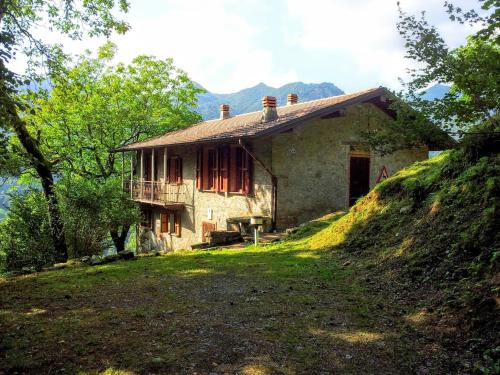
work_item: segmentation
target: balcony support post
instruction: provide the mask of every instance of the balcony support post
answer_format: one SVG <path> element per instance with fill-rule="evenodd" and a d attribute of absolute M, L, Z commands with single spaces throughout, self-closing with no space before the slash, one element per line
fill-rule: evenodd
<path fill-rule="evenodd" d="M 141 149 L 140 160 L 140 199 L 143 199 L 143 194 L 144 176 L 144 151 L 145 150 Z"/>
<path fill-rule="evenodd" d="M 133 191 L 134 187 L 133 183 L 134 165 L 134 160 L 133 162 L 134 156 L 134 152 L 131 152 L 130 161 L 130 195 L 132 199 L 133 197 Z"/>
<path fill-rule="evenodd" d="M 156 149 L 152 148 L 151 159 L 151 201 L 152 203 L 154 199 L 155 177 L 154 179 L 155 173 L 155 150 Z"/>
<path fill-rule="evenodd" d="M 122 191 L 124 190 L 125 186 L 125 179 L 124 175 L 125 171 L 125 156 L 123 151 L 121 154 L 122 158 L 121 169 L 121 179 Z"/>
<path fill-rule="evenodd" d="M 162 190 L 163 200 L 166 201 L 167 185 L 167 164 L 168 160 L 167 155 L 167 148 L 165 145 L 163 155 L 163 183 Z"/>

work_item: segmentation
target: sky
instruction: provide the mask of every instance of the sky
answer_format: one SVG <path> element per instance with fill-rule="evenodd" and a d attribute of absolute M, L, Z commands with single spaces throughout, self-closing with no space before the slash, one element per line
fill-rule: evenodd
<path fill-rule="evenodd" d="M 186 71 L 191 78 L 210 91 L 220 93 L 234 92 L 263 82 L 275 87 L 291 82 L 302 81 L 308 83 L 331 82 L 347 92 L 381 85 L 396 89 L 400 87 L 398 79 L 406 77 L 406 70 L 412 63 L 405 58 L 404 44 L 396 29 L 398 16 L 396 0 L 131 0 L 131 10 L 123 17 L 132 27 L 124 36 L 114 35 L 111 39 L 118 47 L 117 61 L 128 62 L 140 54 L 154 55 L 160 58 L 173 57 L 176 66 Z M 404 11 L 415 14 L 425 10 L 428 18 L 441 32 L 449 46 L 454 47 L 464 43 L 466 36 L 473 31 L 470 27 L 450 22 L 442 6 L 443 0 L 399 0 Z M 87 48 L 94 49 L 104 40 L 84 40 L 80 42 L 64 42 L 67 51 L 76 54 Z M 478 5 L 476 0 L 454 0 L 455 4 L 468 8 Z M 48 36 L 60 42 L 60 36 Z"/>

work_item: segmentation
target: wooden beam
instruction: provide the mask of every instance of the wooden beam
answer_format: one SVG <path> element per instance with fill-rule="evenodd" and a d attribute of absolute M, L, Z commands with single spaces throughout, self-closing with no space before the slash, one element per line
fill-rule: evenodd
<path fill-rule="evenodd" d="M 138 155 L 134 152 L 131 153 L 130 162 L 130 195 L 132 199 L 133 197 L 133 181 L 134 163 L 134 154 L 136 155 Z"/>
<path fill-rule="evenodd" d="M 163 180 L 165 185 L 167 182 L 167 159 L 168 161 L 167 154 L 167 147 L 164 147 L 163 160 Z"/>
<path fill-rule="evenodd" d="M 154 184 L 155 178 L 154 180 L 155 170 L 155 150 L 153 147 L 151 155 L 151 173 L 150 171 L 151 179 L 151 201 L 155 200 L 154 199 Z"/>
<path fill-rule="evenodd" d="M 143 192 L 144 174 L 144 151 L 145 150 L 141 149 L 140 160 L 140 197 L 142 200 L 143 196 Z"/>

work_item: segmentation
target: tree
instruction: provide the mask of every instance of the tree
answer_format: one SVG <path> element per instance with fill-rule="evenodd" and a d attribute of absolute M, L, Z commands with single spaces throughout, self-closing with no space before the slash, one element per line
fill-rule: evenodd
<path fill-rule="evenodd" d="M 29 84 L 37 80 L 39 68 L 45 68 L 50 72 L 56 70 L 63 60 L 64 54 L 60 45 L 50 45 L 35 35 L 34 30 L 40 23 L 47 23 L 52 29 L 73 39 L 79 39 L 85 34 L 92 36 L 110 36 L 113 31 L 123 33 L 128 29 L 128 25 L 114 16 L 112 10 L 117 6 L 120 11 L 126 12 L 129 6 L 126 0 L 92 0 L 80 1 L 66 0 L 62 1 L 48 0 L 0 0 L 0 125 L 7 134 L 17 137 L 27 159 L 40 180 L 47 203 L 50 219 L 51 234 L 57 256 L 56 261 L 66 261 L 68 256 L 63 224 L 54 187 L 53 162 L 41 150 L 37 136 L 28 130 L 28 124 L 23 115 L 34 110 L 29 102 L 19 100 L 16 95 L 22 83 Z M 24 75 L 15 74 L 9 66 L 20 52 L 27 58 L 28 66 Z"/>
<path fill-rule="evenodd" d="M 150 56 L 138 56 L 129 65 L 122 64 L 110 65 L 116 49 L 113 44 L 107 43 L 101 48 L 96 59 L 88 52 L 78 58 L 74 64 L 69 64 L 52 77 L 50 92 L 28 94 L 37 109 L 30 117 L 30 133 L 39 134 L 39 145 L 44 154 L 56 161 L 53 165 L 54 171 L 67 178 L 74 175 L 87 180 L 95 186 L 90 189 L 100 193 L 102 209 L 107 211 L 110 219 L 108 227 L 117 251 L 123 251 L 126 237 L 132 222 L 125 213 L 124 202 L 118 198 L 122 194 L 119 182 L 122 169 L 127 170 L 129 166 L 113 151 L 120 146 L 184 127 L 202 119 L 193 110 L 196 104 L 196 94 L 202 91 L 190 81 L 185 72 L 175 67 L 172 59 L 161 60 Z M 100 187 L 112 184 L 119 190 L 115 195 L 101 191 Z M 111 210 L 117 204 L 122 207 L 122 216 L 119 210 Z"/>
<path fill-rule="evenodd" d="M 451 134 L 467 132 L 472 127 L 487 122 L 496 126 L 486 128 L 498 131 L 498 121 L 500 102 L 500 50 L 499 46 L 500 0 L 479 0 L 480 9 L 466 11 L 445 0 L 444 5 L 451 22 L 472 25 L 477 31 L 468 37 L 465 45 L 450 49 L 435 26 L 429 24 L 423 11 L 420 17 L 407 14 L 398 2 L 399 14 L 398 30 L 405 42 L 407 57 L 417 63 L 417 68 L 408 69 L 410 80 L 404 84 L 403 96 L 407 104 L 397 105 L 395 109 L 399 119 L 378 134 L 370 134 L 371 139 L 377 148 L 384 150 L 421 144 L 432 128 L 424 125 L 432 122 Z M 428 86 L 435 83 L 450 84 L 452 89 L 443 97 L 432 100 L 423 100 L 422 94 Z M 389 147 L 389 142 L 394 141 L 393 145 Z"/>

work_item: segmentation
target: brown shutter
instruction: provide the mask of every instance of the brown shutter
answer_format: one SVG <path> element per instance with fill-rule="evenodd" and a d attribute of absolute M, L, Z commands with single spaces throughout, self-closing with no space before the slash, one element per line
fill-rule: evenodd
<path fill-rule="evenodd" d="M 226 146 L 222 146 L 218 148 L 219 156 L 219 190 L 223 192 L 228 192 L 229 190 L 228 172 L 229 166 L 229 148 Z"/>
<path fill-rule="evenodd" d="M 209 190 L 209 185 L 210 187 L 209 180 L 209 150 L 205 148 L 204 150 L 203 148 L 203 153 L 202 174 L 202 186 L 203 190 Z"/>
<path fill-rule="evenodd" d="M 166 213 L 162 213 L 160 214 L 161 224 L 161 232 L 163 233 L 167 233 L 168 231 L 168 214 Z"/>
<path fill-rule="evenodd" d="M 202 188 L 202 173 L 203 157 L 203 153 L 201 149 L 200 148 L 197 152 L 197 156 L 196 173 L 196 188 L 199 190 L 203 189 Z"/>
<path fill-rule="evenodd" d="M 177 158 L 176 161 L 176 173 L 177 171 L 176 180 L 177 184 L 182 184 L 182 158 Z"/>
<path fill-rule="evenodd" d="M 179 236 L 181 235 L 181 213 L 176 211 L 174 214 L 174 230 L 176 235 Z"/>
<path fill-rule="evenodd" d="M 236 192 L 238 191 L 237 184 L 237 175 L 238 171 L 237 164 L 237 151 L 238 147 L 236 146 L 232 146 L 230 147 L 229 168 L 229 191 L 232 192 Z"/>
<path fill-rule="evenodd" d="M 244 171 L 243 175 L 242 188 L 243 193 L 248 194 L 251 192 L 252 188 L 252 183 L 251 162 L 251 158 L 249 154 L 244 150 L 242 150 L 243 154 L 243 165 Z"/>

